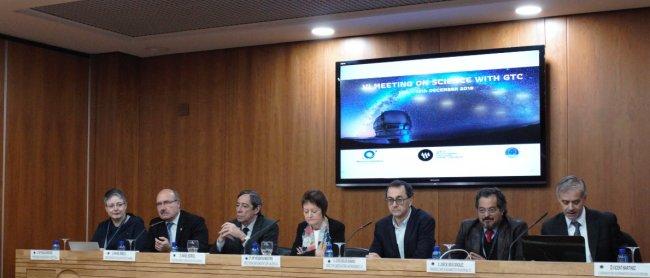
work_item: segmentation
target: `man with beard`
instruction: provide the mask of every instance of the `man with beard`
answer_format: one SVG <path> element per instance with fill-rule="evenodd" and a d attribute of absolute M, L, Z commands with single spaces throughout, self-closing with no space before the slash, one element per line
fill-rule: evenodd
<path fill-rule="evenodd" d="M 527 224 L 520 220 L 507 216 L 507 201 L 500 189 L 496 188 L 483 188 L 478 191 L 475 198 L 475 207 L 477 210 L 477 218 L 462 221 L 455 243 L 454 248 L 459 249 L 464 249 L 469 253 L 469 257 L 474 260 L 506 260 L 510 259 L 519 260 L 523 260 L 523 253 L 520 241 L 514 245 L 512 249 L 513 255 L 510 254 L 510 246 L 515 238 L 527 230 Z"/>
<path fill-rule="evenodd" d="M 238 195 L 236 206 L 236 218 L 219 226 L 218 238 L 215 245 L 210 250 L 211 253 L 231 254 L 251 254 L 252 242 L 256 242 L 269 241 L 273 242 L 273 254 L 276 254 L 278 240 L 279 228 L 276 222 L 272 219 L 264 217 L 261 213 L 262 205 L 262 200 L 260 196 L 256 191 L 250 190 L 243 190 Z M 257 233 L 263 229 L 267 229 L 265 232 Z"/>
<path fill-rule="evenodd" d="M 411 185 L 403 181 L 395 180 L 387 187 L 385 194 L 385 199 L 391 214 L 376 222 L 373 242 L 369 250 L 368 258 L 430 258 L 435 241 L 434 237 L 435 225 L 435 221 L 429 214 L 422 210 L 412 206 L 414 193 Z"/>
<path fill-rule="evenodd" d="M 585 256 L 587 262 L 615 262 L 617 258 L 617 250 L 621 243 L 622 235 L 615 215 L 609 212 L 602 212 L 585 207 L 587 196 L 586 185 L 582 179 L 578 177 L 570 175 L 562 179 L 558 184 L 556 188 L 556 196 L 563 212 L 558 214 L 544 223 L 541 232 L 542 235 L 559 235 L 582 236 L 585 240 Z"/>

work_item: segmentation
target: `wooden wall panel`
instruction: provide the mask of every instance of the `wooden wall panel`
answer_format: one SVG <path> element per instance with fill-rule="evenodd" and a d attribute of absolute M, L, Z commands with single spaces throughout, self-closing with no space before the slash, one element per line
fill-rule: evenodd
<path fill-rule="evenodd" d="M 140 213 L 137 206 L 138 194 L 138 131 L 138 112 L 139 58 L 117 53 L 97 55 L 92 58 L 92 82 L 91 101 L 93 113 L 91 119 L 91 168 L 90 174 L 92 182 L 89 192 L 89 207 L 91 216 L 89 225 L 88 240 L 92 237 L 95 229 L 99 223 L 107 218 L 103 203 L 103 194 L 109 189 L 113 187 L 121 188 L 127 196 L 128 210 L 136 214 Z"/>
<path fill-rule="evenodd" d="M 6 63 L 5 57 L 8 45 L 6 41 L 0 38 L 0 104 L 0 123 L 3 123 L 1 127 L 4 127 L 4 113 L 6 108 L 4 103 L 5 95 L 5 69 Z M 3 199 L 0 195 L 0 223 L 4 223 L 4 208 Z M 3 269 L 4 265 L 2 248 L 0 247 L 0 274 L 3 273 Z M 4 194 L 4 172 L 0 170 L 0 181 L 2 181 L 2 194 Z M 0 227 L 0 245 L 4 242 L 4 229 Z M 4 144 L 0 144 L 0 153 L 4 156 Z M 3 130 L 0 134 L 0 139 L 4 142 L 5 135 Z"/>
<path fill-rule="evenodd" d="M 67 238 L 80 239 L 85 238 L 87 169 L 88 62 L 88 58 L 9 41 L 7 94 L 6 175 L 4 194 L 5 193 L 3 257 L 4 277 L 13 277 L 13 259 L 15 248 L 49 248 L 53 239 Z"/>
<path fill-rule="evenodd" d="M 650 197 L 650 170 L 650 149 L 647 144 L 650 133 L 650 96 L 647 91 L 650 86 L 650 51 L 650 37 L 644 35 L 650 33 L 650 9 L 569 17 L 567 26 L 568 62 L 568 138 L 569 152 L 567 157 L 569 172 L 583 176 L 588 186 L 588 204 L 598 209 L 616 212 L 623 229 L 632 234 L 642 247 L 650 245 L 650 222 L 644 220 L 650 208 L 647 201 Z"/>

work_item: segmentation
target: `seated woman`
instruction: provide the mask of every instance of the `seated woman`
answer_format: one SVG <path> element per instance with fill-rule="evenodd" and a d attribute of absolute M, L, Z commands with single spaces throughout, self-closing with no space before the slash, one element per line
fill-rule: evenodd
<path fill-rule="evenodd" d="M 319 190 L 309 190 L 303 194 L 301 202 L 305 221 L 299 224 L 297 228 L 296 235 L 291 251 L 291 255 L 318 256 L 322 256 L 327 248 L 326 242 L 332 243 L 335 256 L 339 254 L 338 248 L 333 242 L 345 242 L 345 228 L 344 224 L 327 216 L 328 201 L 323 193 Z"/>
<path fill-rule="evenodd" d="M 134 250 L 144 250 L 146 242 L 145 237 L 145 229 L 143 220 L 139 217 L 132 214 L 126 214 L 127 206 L 126 197 L 121 190 L 114 188 L 106 192 L 103 199 L 106 211 L 109 218 L 98 225 L 91 241 L 98 242 L 100 247 L 109 250 L 117 250 L 119 246 L 119 242 L 123 240 L 127 251 L 131 249 L 128 239 L 133 239 Z"/>

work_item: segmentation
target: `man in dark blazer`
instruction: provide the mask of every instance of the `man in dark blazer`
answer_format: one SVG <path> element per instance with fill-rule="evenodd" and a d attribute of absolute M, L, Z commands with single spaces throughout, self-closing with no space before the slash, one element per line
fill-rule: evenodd
<path fill-rule="evenodd" d="M 148 234 L 148 250 L 154 252 L 167 252 L 171 251 L 171 246 L 174 241 L 176 243 L 179 251 L 183 252 L 187 251 L 187 240 L 198 240 L 199 244 L 199 252 L 207 252 L 209 248 L 208 243 L 208 231 L 203 218 L 180 209 L 181 203 L 180 196 L 175 190 L 169 189 L 163 189 L 157 194 L 156 205 L 159 216 L 150 221 L 150 228 Z"/>
<path fill-rule="evenodd" d="M 504 194 L 497 188 L 482 188 L 477 193 L 475 199 L 475 205 L 478 215 L 477 219 L 471 219 L 465 220 L 461 223 L 454 247 L 456 249 L 463 249 L 468 252 L 471 259 L 478 260 L 486 259 L 491 260 L 522 260 L 523 256 L 522 247 L 520 242 L 516 243 L 512 249 L 512 254 L 510 254 L 510 246 L 517 237 L 522 234 L 527 233 L 527 224 L 523 221 L 507 216 L 507 202 Z M 465 258 L 464 254 L 460 257 L 454 254 L 453 258 Z"/>
<path fill-rule="evenodd" d="M 386 190 L 385 196 L 391 215 L 383 218 L 376 223 L 375 227 L 374 238 L 369 250 L 368 258 L 430 258 L 435 241 L 434 237 L 435 229 L 435 221 L 428 213 L 412 206 L 414 193 L 411 185 L 403 181 L 395 180 L 389 184 Z"/>
<path fill-rule="evenodd" d="M 219 232 L 219 236 L 215 244 L 210 251 L 211 253 L 234 254 L 251 254 L 252 243 L 256 242 L 261 245 L 262 241 L 269 241 L 273 242 L 273 254 L 276 254 L 279 230 L 279 227 L 275 220 L 265 217 L 261 214 L 262 200 L 259 194 L 252 190 L 244 190 L 239 193 L 236 205 L 236 218 L 221 225 Z"/>
<path fill-rule="evenodd" d="M 587 262 L 615 262 L 617 258 L 617 251 L 621 245 L 622 235 L 615 215 L 609 212 L 602 212 L 585 207 L 587 196 L 586 185 L 583 180 L 575 176 L 566 176 L 558 184 L 556 188 L 556 196 L 561 206 L 563 212 L 558 214 L 544 223 L 541 231 L 542 235 L 564 235 L 581 236 L 585 238 L 585 250 Z"/>

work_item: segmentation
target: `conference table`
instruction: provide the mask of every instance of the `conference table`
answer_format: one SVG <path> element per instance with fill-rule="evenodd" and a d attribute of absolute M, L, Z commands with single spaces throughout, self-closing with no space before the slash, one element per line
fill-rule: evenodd
<path fill-rule="evenodd" d="M 240 255 L 223 255 L 211 254 L 205 255 L 205 265 L 170 263 L 169 253 L 137 253 L 135 262 L 104 261 L 102 251 L 60 251 L 60 259 L 51 261 L 30 259 L 30 250 L 21 249 L 16 250 L 15 277 L 154 277 L 158 278 L 173 277 L 312 277 L 357 277 L 361 276 L 376 277 L 468 277 L 576 277 L 593 276 L 593 264 L 589 263 L 498 261 L 475 261 L 475 274 L 428 273 L 426 265 L 427 260 L 409 259 L 366 259 L 366 271 L 323 270 L 323 259 L 311 257 L 295 257 L 285 256 L 281 257 L 281 268 L 241 267 L 242 259 Z"/>

